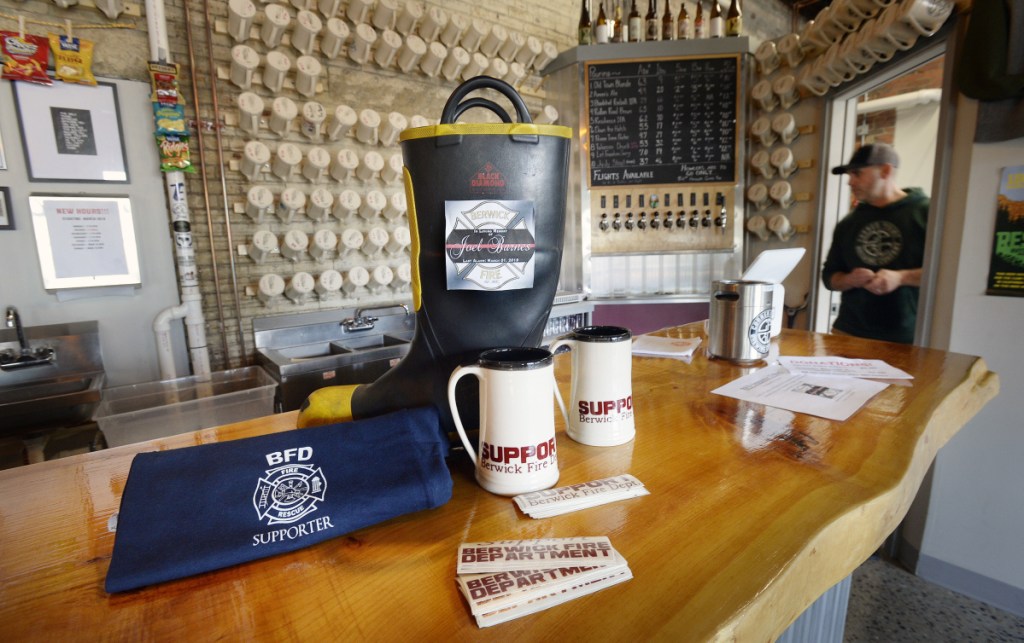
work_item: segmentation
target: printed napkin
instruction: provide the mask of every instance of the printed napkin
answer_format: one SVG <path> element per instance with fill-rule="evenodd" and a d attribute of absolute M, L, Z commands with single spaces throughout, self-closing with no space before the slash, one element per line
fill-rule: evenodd
<path fill-rule="evenodd" d="M 140 453 L 134 458 L 121 502 L 112 560 L 105 583 L 107 592 L 121 592 L 303 548 L 397 516 L 446 504 L 452 494 L 452 481 L 445 462 L 449 444 L 435 408 L 427 407 L 400 411 L 375 418 L 168 451 Z"/>

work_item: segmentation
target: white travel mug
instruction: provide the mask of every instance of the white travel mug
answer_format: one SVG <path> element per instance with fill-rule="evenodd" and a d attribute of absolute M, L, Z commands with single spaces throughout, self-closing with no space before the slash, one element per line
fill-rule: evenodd
<path fill-rule="evenodd" d="M 562 346 L 570 346 L 572 353 L 571 399 L 566 421 L 568 436 L 580 443 L 595 446 L 617 446 L 633 440 L 635 436 L 631 373 L 632 355 L 631 332 L 625 328 L 613 326 L 591 326 L 578 329 L 550 344 L 553 352 Z"/>
<path fill-rule="evenodd" d="M 559 475 L 556 444 L 552 392 L 563 407 L 553 375 L 552 353 L 540 347 L 492 348 L 481 353 L 475 365 L 456 367 L 448 382 L 448 400 L 458 434 L 475 466 L 475 478 L 485 490 L 499 495 L 510 496 L 549 488 L 557 482 Z M 480 380 L 479 391 L 480 408 L 479 451 L 473 448 L 459 414 L 455 397 L 457 382 L 466 375 L 473 375 Z"/>

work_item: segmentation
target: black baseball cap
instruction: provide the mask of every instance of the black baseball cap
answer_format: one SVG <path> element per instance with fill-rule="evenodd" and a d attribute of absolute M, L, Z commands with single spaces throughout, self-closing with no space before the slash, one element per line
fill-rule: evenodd
<path fill-rule="evenodd" d="M 831 172 L 836 175 L 844 174 L 850 171 L 870 166 L 889 164 L 895 167 L 899 167 L 899 159 L 894 149 L 889 145 L 882 143 L 864 145 L 855 151 L 847 164 L 832 168 Z"/>

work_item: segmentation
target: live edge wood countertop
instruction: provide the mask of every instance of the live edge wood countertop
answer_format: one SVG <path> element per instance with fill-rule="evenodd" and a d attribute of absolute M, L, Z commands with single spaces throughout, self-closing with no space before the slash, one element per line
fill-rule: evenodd
<path fill-rule="evenodd" d="M 830 355 L 881 359 L 914 375 L 914 380 L 893 383 L 846 422 L 829 421 L 710 394 L 711 390 L 750 371 L 697 353 L 691 363 L 661 358 L 633 358 L 636 440 L 613 448 L 586 447 L 570 440 L 557 420 L 561 486 L 629 472 L 641 479 L 651 495 L 538 521 L 521 514 L 510 500 L 487 493 L 475 484 L 467 455 L 452 456 L 453 499 L 443 507 L 408 515 L 299 551 L 119 595 L 109 595 L 102 589 L 114 540 L 107 523 L 118 507 L 132 458 L 138 452 L 230 440 L 294 428 L 294 412 L 0 472 L 0 628 L 3 640 L 473 640 L 580 640 L 767 641 L 778 635 L 817 597 L 864 561 L 903 518 L 935 453 L 998 391 L 998 379 L 978 357 L 847 337 L 786 330 L 778 341 L 783 355 Z M 628 562 L 635 577 L 626 583 L 493 628 L 478 629 L 454 582 L 457 546 L 463 541 L 606 535 Z M 556 368 L 562 393 L 568 397 L 569 359 L 559 355 Z M 702 325 L 692 324 L 656 333 L 681 337 L 702 336 Z"/>

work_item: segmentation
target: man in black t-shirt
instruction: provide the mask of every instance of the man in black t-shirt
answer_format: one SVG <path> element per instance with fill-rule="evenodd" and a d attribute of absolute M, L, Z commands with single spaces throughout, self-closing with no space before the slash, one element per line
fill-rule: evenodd
<path fill-rule="evenodd" d="M 925 242 L 925 233 L 929 203 L 928 197 L 918 188 L 898 188 L 895 179 L 899 158 L 891 146 L 876 143 L 862 146 L 853 155 L 848 164 L 833 168 L 833 174 L 847 174 L 850 187 L 857 204 L 853 211 L 837 223 L 831 248 L 823 266 L 822 279 L 828 289 L 842 292 L 839 314 L 833 325 L 833 331 L 869 338 L 904 343 L 913 343 Z"/>

